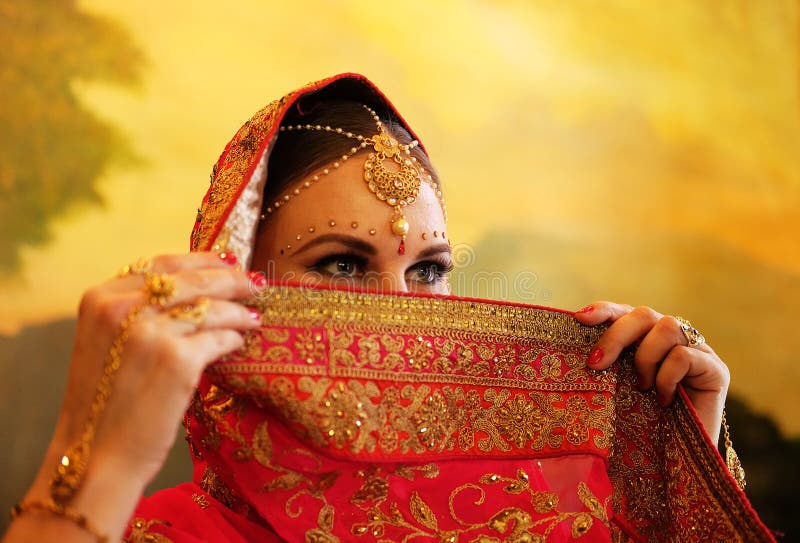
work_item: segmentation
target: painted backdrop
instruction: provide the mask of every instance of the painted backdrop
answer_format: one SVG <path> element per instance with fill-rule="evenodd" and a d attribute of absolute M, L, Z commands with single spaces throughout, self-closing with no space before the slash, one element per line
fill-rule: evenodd
<path fill-rule="evenodd" d="M 799 337 L 800 269 L 800 3 L 796 0 L 655 1 L 410 1 L 394 4 L 315 0 L 294 3 L 239 0 L 222 8 L 218 2 L 1 1 L 0 9 L 0 383 L 5 463 L 10 478 L 2 496 L 3 506 L 18 498 L 33 474 L 58 406 L 80 292 L 141 255 L 185 251 L 195 210 L 207 186 L 210 167 L 233 132 L 260 106 L 298 85 L 340 71 L 361 71 L 383 88 L 423 138 L 444 181 L 459 265 L 452 280 L 458 294 L 504 298 L 574 309 L 596 299 L 610 299 L 686 316 L 700 329 L 732 369 L 734 437 L 744 441 L 743 460 L 751 465 L 752 495 L 775 527 L 789 532 L 780 515 L 799 504 L 788 489 L 798 470 L 788 459 L 800 453 Z M 170 468 L 159 485 L 187 475 L 185 468 Z M 186 463 L 176 451 L 174 465 Z"/>

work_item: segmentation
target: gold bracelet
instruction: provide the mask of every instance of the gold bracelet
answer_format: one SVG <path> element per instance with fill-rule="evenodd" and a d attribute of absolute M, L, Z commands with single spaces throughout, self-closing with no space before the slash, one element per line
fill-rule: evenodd
<path fill-rule="evenodd" d="M 60 459 L 50 484 L 50 493 L 53 504 L 63 508 L 74 496 L 82 484 L 86 473 L 96 426 L 110 395 L 112 381 L 120 366 L 123 348 L 128 336 L 130 326 L 137 316 L 142 308 L 134 305 L 120 325 L 120 331 L 111 346 L 88 418 L 86 422 L 80 439 L 68 448 Z"/>
<path fill-rule="evenodd" d="M 724 444 L 726 452 L 726 464 L 730 473 L 741 490 L 744 490 L 746 485 L 745 472 L 738 456 L 733 447 L 730 435 L 729 427 L 727 423 L 725 410 L 723 407 L 722 420 L 722 424 L 724 435 Z"/>
<path fill-rule="evenodd" d="M 57 504 L 50 499 L 45 501 L 33 501 L 25 503 L 17 504 L 10 510 L 10 516 L 12 521 L 17 518 L 23 513 L 36 510 L 50 513 L 73 522 L 82 529 L 94 536 L 99 543 L 109 543 L 109 537 L 97 529 L 85 516 L 70 508 L 63 506 Z"/>

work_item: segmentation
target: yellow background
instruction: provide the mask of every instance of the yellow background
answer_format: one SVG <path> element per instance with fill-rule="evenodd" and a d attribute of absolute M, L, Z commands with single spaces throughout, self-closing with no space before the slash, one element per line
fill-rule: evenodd
<path fill-rule="evenodd" d="M 209 169 L 232 134 L 258 107 L 300 85 L 344 70 L 364 73 L 385 91 L 425 143 L 445 183 L 451 227 L 461 265 L 454 280 L 459 294 L 508 298 L 574 309 L 598 298 L 648 306 L 690 318 L 729 364 L 733 374 L 732 392 L 775 420 L 787 435 L 800 436 L 798 311 L 800 296 L 800 3 L 792 0 L 698 2 L 694 0 L 643 2 L 638 0 L 572 1 L 409 1 L 395 3 L 344 1 L 128 2 L 85 0 L 77 8 L 122 30 L 143 55 L 139 85 L 114 84 L 86 76 L 71 82 L 82 106 L 121 134 L 137 159 L 113 162 L 98 180 L 102 205 L 82 204 L 50 219 L 51 240 L 23 248 L 19 271 L 0 277 L 0 333 L 12 338 L 27 327 L 73 316 L 82 290 L 142 255 L 185 251 L 196 208 L 207 187 Z M 506 281 L 475 283 L 493 269 Z M 23 2 L 5 4 L 4 10 L 22 9 Z"/>

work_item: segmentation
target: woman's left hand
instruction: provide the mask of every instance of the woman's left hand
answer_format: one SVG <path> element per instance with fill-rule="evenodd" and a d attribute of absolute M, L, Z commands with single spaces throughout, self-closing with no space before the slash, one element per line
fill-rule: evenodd
<path fill-rule="evenodd" d="M 645 391 L 655 386 L 658 404 L 665 406 L 670 405 L 675 396 L 678 383 L 682 385 L 713 442 L 718 443 L 722 414 L 730 379 L 729 369 L 710 346 L 705 342 L 690 348 L 680 323 L 675 317 L 661 314 L 649 307 L 636 307 L 599 300 L 574 313 L 576 319 L 583 324 L 594 325 L 606 322 L 610 324 L 590 353 L 587 363 L 592 370 L 603 370 L 609 367 L 626 347 L 638 343 L 634 359 L 638 389 Z"/>

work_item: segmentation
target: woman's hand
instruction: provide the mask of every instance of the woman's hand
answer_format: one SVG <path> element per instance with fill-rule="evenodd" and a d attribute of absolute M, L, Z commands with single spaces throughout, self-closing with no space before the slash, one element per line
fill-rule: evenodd
<path fill-rule="evenodd" d="M 232 254 L 192 253 L 187 255 L 155 257 L 152 261 L 152 274 L 169 274 L 175 284 L 174 293 L 163 306 L 150 304 L 144 274 L 131 274 L 112 279 L 87 291 L 81 300 L 76 335 L 65 398 L 54 435 L 37 478 L 24 501 L 46 500 L 57 463 L 68 447 L 80 440 L 113 342 L 132 308 L 142 308 L 128 326 L 128 336 L 123 346 L 119 369 L 111 382 L 111 390 L 97 424 L 85 476 L 78 492 L 68 505 L 89 518 L 114 540 L 118 540 L 142 490 L 160 469 L 174 441 L 180 421 L 203 370 L 211 362 L 243 345 L 242 331 L 259 327 L 260 315 L 235 301 L 251 297 L 253 281 L 259 287 L 257 279 L 235 268 Z M 196 320 L 176 318 L 174 311 L 203 299 L 208 298 L 205 316 Z M 33 511 L 24 515 L 12 525 L 9 537 L 17 526 L 22 530 L 32 522 L 57 522 Z"/>
<path fill-rule="evenodd" d="M 591 369 L 600 370 L 608 368 L 624 348 L 635 343 L 639 344 L 634 357 L 638 388 L 643 391 L 655 387 L 659 405 L 666 406 L 673 402 L 679 382 L 683 386 L 702 423 L 714 443 L 718 442 L 723 408 L 730 380 L 729 369 L 706 342 L 690 348 L 679 321 L 675 317 L 663 315 L 648 307 L 633 307 L 600 300 L 591 304 L 575 313 L 575 319 L 584 324 L 593 326 L 607 321 L 610 325 L 589 355 L 588 364 Z"/>

